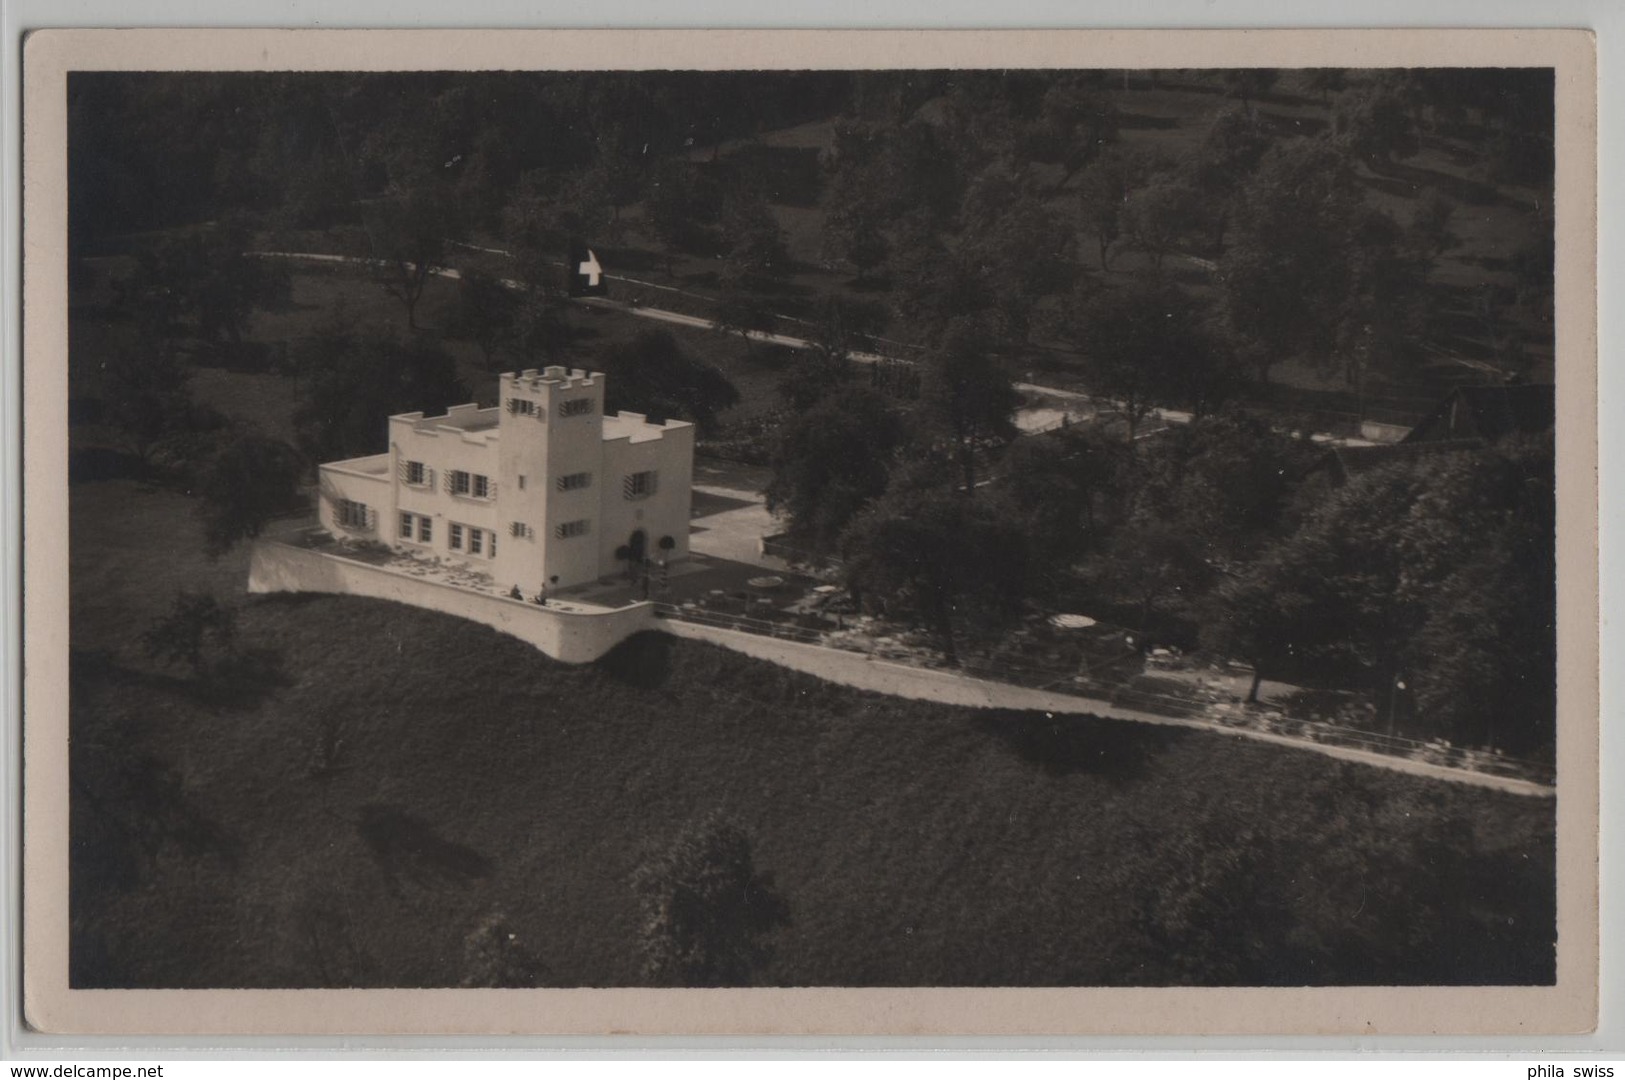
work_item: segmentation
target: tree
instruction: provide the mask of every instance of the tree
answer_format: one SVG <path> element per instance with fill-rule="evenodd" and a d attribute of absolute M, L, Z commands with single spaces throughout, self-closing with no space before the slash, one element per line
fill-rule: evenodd
<path fill-rule="evenodd" d="M 1389 80 L 1380 78 L 1362 86 L 1346 91 L 1338 97 L 1333 119 L 1334 130 L 1352 154 L 1375 169 L 1390 164 L 1395 160 L 1414 156 L 1420 149 L 1412 117 L 1410 104 L 1399 87 Z"/>
<path fill-rule="evenodd" d="M 1300 477 L 1322 453 L 1312 442 L 1276 430 L 1263 418 L 1242 413 L 1204 416 L 1173 428 L 1141 451 L 1134 514 L 1178 524 L 1190 537 L 1205 561 L 1231 567 L 1254 558 L 1259 550 L 1288 533 L 1296 522 L 1292 499 Z"/>
<path fill-rule="evenodd" d="M 1095 233 L 1102 271 L 1108 270 L 1111 247 L 1123 232 L 1125 206 L 1131 196 L 1171 169 L 1169 163 L 1156 155 L 1143 151 L 1129 151 L 1116 146 L 1108 146 L 1082 172 L 1079 183 L 1079 197 L 1085 225 Z"/>
<path fill-rule="evenodd" d="M 811 408 L 827 394 L 847 384 L 855 373 L 852 354 L 855 349 L 873 348 L 873 339 L 885 326 L 885 310 L 878 305 L 835 297 L 827 297 L 820 301 L 813 318 L 814 327 L 809 336 L 811 347 L 801 352 L 780 381 L 778 391 L 787 406 L 798 412 Z M 871 373 L 879 365 L 870 364 Z"/>
<path fill-rule="evenodd" d="M 557 364 L 577 341 L 577 331 L 567 317 L 568 301 L 558 293 L 540 286 L 533 286 L 517 295 L 510 322 L 501 336 L 497 351 L 509 358 L 508 362 L 519 368 Z"/>
<path fill-rule="evenodd" d="M 968 260 L 949 250 L 943 239 L 922 215 L 912 215 L 898 224 L 893 231 L 892 255 L 888 265 L 894 309 L 899 319 L 922 339 L 932 336 L 953 317 L 986 310 L 991 300 L 976 269 Z"/>
<path fill-rule="evenodd" d="M 191 373 L 168 346 L 147 340 L 114 353 L 101 365 L 101 391 L 106 421 L 119 431 L 126 448 L 144 465 L 151 462 L 153 453 L 164 443 L 195 429 L 198 410 L 188 390 Z"/>
<path fill-rule="evenodd" d="M 416 410 L 431 416 L 470 398 L 467 389 L 457 377 L 454 360 L 439 348 L 415 339 L 404 341 L 392 335 L 363 337 L 344 323 L 342 312 L 315 337 L 305 342 L 297 361 L 300 375 L 294 420 L 302 448 L 309 460 L 326 461 L 377 451 L 384 443 L 388 416 Z"/>
<path fill-rule="evenodd" d="M 1053 187 L 1057 192 L 1119 138 L 1119 114 L 1111 98 L 1073 81 L 1054 82 L 1044 93 L 1038 120 L 1028 129 L 1025 150 L 1033 160 L 1059 164 L 1062 168 L 1062 176 Z"/>
<path fill-rule="evenodd" d="M 1014 441 L 1001 462 L 1000 492 L 1015 512 L 1028 538 L 1034 565 L 1059 572 L 1067 571 L 1086 553 L 1102 544 L 1111 526 L 1107 509 L 1125 495 L 1129 450 L 1121 441 L 1107 437 L 1092 425 L 1076 425 Z"/>
<path fill-rule="evenodd" d="M 1073 338 L 1090 363 L 1091 384 L 1096 391 L 1111 398 L 1123 410 L 1131 442 L 1139 423 L 1158 405 L 1189 405 L 1208 410 L 1223 396 L 1231 364 L 1220 339 L 1205 326 L 1198 303 L 1166 282 L 1138 281 L 1097 293 L 1084 303 L 1072 330 Z"/>
<path fill-rule="evenodd" d="M 479 346 L 488 368 L 493 366 L 494 360 L 513 325 L 520 298 L 515 292 L 492 275 L 476 268 L 462 270 L 457 291 L 457 300 L 447 329 L 451 335 L 475 342 Z"/>
<path fill-rule="evenodd" d="M 1553 443 L 1549 437 L 1517 436 L 1481 452 L 1450 455 L 1427 471 L 1425 492 L 1410 506 L 1400 544 L 1406 568 L 1395 599 L 1413 604 L 1419 618 L 1408 651 L 1407 668 L 1414 676 L 1418 713 L 1437 733 L 1458 741 L 1506 748 L 1516 753 L 1551 752 L 1556 706 L 1556 523 Z"/>
<path fill-rule="evenodd" d="M 1218 114 L 1201 142 L 1187 162 L 1185 170 L 1199 197 L 1201 211 L 1206 218 L 1211 246 L 1216 253 L 1223 250 L 1232 212 L 1232 203 L 1238 191 L 1257 167 L 1271 143 L 1257 114 L 1241 107 L 1229 107 Z"/>
<path fill-rule="evenodd" d="M 959 664 L 955 618 L 967 618 L 994 625 L 1017 612 L 1027 588 L 1027 541 L 1016 516 L 990 499 L 970 499 L 965 494 L 930 486 L 920 487 L 894 480 L 886 495 L 856 517 L 841 538 L 847 586 L 857 595 L 882 600 L 890 613 L 913 615 L 935 634 L 949 665 Z"/>
<path fill-rule="evenodd" d="M 835 551 L 842 533 L 857 513 L 886 491 L 894 456 L 904 441 L 903 419 L 885 395 L 861 386 L 850 386 L 830 392 L 805 409 L 793 412 L 780 428 L 772 459 L 773 478 L 766 492 L 768 510 L 787 516 L 791 534 L 801 543 L 819 552 Z"/>
<path fill-rule="evenodd" d="M 250 432 L 239 436 L 216 455 L 205 470 L 200 489 L 201 502 L 198 509 L 204 524 L 206 549 L 211 556 L 219 556 L 240 540 L 258 537 L 271 520 L 298 507 L 300 500 L 298 485 L 305 464 L 295 449 L 287 443 Z"/>
<path fill-rule="evenodd" d="M 1424 334 L 1427 312 L 1425 282 L 1431 257 L 1421 255 L 1412 242 L 1413 237 L 1387 214 L 1373 208 L 1360 207 L 1353 216 L 1348 237 L 1346 295 L 1336 311 L 1335 355 L 1343 361 L 1346 382 L 1363 390 L 1367 369 L 1405 370 L 1419 352 L 1418 345 Z"/>
<path fill-rule="evenodd" d="M 1190 184 L 1175 176 L 1165 176 L 1130 194 L 1123 207 L 1122 220 L 1126 231 L 1136 247 L 1149 257 L 1154 269 L 1160 270 L 1165 256 L 1176 250 L 1195 230 L 1199 222 L 1199 195 Z"/>
<path fill-rule="evenodd" d="M 1010 348 L 1025 346 L 1031 312 L 1038 302 L 1071 286 L 1076 276 L 1073 229 L 1065 225 L 1037 193 L 1030 178 L 995 165 L 982 172 L 969 186 L 961 211 L 962 231 L 954 256 L 971 306 L 946 308 L 953 315 L 987 311 L 989 328 Z"/>
<path fill-rule="evenodd" d="M 1218 268 L 1226 317 L 1262 381 L 1267 382 L 1270 369 L 1281 360 L 1308 352 L 1325 361 L 1333 356 L 1349 290 L 1349 258 L 1355 219 L 1364 204 L 1344 155 L 1325 142 L 1302 139 L 1272 147 L 1236 198 L 1235 238 Z"/>
<path fill-rule="evenodd" d="M 573 242 L 597 235 L 609 227 L 612 210 L 602 189 L 583 176 L 566 177 L 533 169 L 521 177 L 503 213 L 504 234 L 513 251 L 520 278 L 534 287 L 554 276 L 553 265 Z"/>
<path fill-rule="evenodd" d="M 1203 557 L 1197 540 L 1182 523 L 1145 515 L 1136 515 L 1114 533 L 1105 557 L 1094 565 L 1095 575 L 1106 590 L 1123 595 L 1138 605 L 1140 628 L 1149 629 L 1154 616 L 1169 596 L 1180 596 L 1187 601 L 1200 595 L 1213 579 L 1214 569 Z"/>
<path fill-rule="evenodd" d="M 719 368 L 688 353 L 666 330 L 648 330 L 600 355 L 601 367 L 608 377 L 608 409 L 638 411 L 653 419 L 680 417 L 694 422 L 703 435 L 717 430 L 719 413 L 739 403 L 739 392 Z"/>
<path fill-rule="evenodd" d="M 872 270 L 884 263 L 889 253 L 889 244 L 881 228 L 881 219 L 872 207 L 858 203 L 833 205 L 825 220 L 825 250 L 830 256 L 847 261 L 858 270 L 857 281 L 862 282 Z"/>
<path fill-rule="evenodd" d="M 1020 400 L 1006 372 L 991 351 L 991 342 L 984 328 L 974 320 L 960 319 L 950 324 L 934 348 L 927 353 L 921 399 L 928 416 L 936 422 L 951 441 L 967 496 L 976 488 L 976 455 L 980 451 L 1014 437 L 1016 431 L 1012 416 Z"/>
<path fill-rule="evenodd" d="M 745 286 L 757 285 L 764 280 L 778 280 L 790 271 L 790 259 L 782 231 L 765 200 L 755 193 L 735 193 L 728 201 L 724 210 L 723 230 L 730 243 L 723 274 L 724 278 Z"/>
<path fill-rule="evenodd" d="M 161 330 L 183 314 L 196 320 L 200 337 L 209 342 L 223 340 L 233 346 L 240 345 L 255 310 L 288 300 L 291 285 L 286 271 L 269 260 L 247 254 L 252 239 L 241 222 L 230 220 L 220 225 L 166 241 L 155 249 L 144 250 L 138 259 L 139 269 L 132 299 L 138 305 L 155 305 L 154 313 L 140 318 Z"/>
<path fill-rule="evenodd" d="M 668 158 L 656 167 L 650 179 L 648 193 L 643 204 L 643 220 L 646 228 L 661 245 L 665 255 L 667 277 L 674 275 L 673 258 L 676 253 L 692 251 L 706 245 L 708 227 L 716 222 L 720 211 L 720 195 L 685 162 Z"/>
<path fill-rule="evenodd" d="M 236 640 L 236 610 L 219 604 L 213 593 L 177 592 L 170 611 L 152 622 L 141 637 L 148 656 L 170 664 L 185 663 L 196 674 L 203 673 L 213 655 L 231 652 Z"/>
<path fill-rule="evenodd" d="M 789 921 L 789 905 L 773 888 L 772 878 L 757 870 L 749 837 L 739 828 L 713 813 L 681 831 L 665 850 L 645 860 L 636 870 L 631 883 L 642 913 L 639 940 L 646 978 L 660 986 L 707 987 L 750 985 L 772 959 L 772 935 Z"/>
<path fill-rule="evenodd" d="M 448 244 L 457 232 L 450 194 L 435 186 L 417 188 L 373 206 L 367 213 L 368 228 L 378 279 L 388 293 L 402 302 L 407 312 L 409 329 L 417 330 L 416 311 L 426 285 L 438 266 L 444 262 Z"/>
<path fill-rule="evenodd" d="M 1400 462 L 1357 477 L 1313 508 L 1300 527 L 1266 551 L 1248 571 L 1219 590 L 1218 618 L 1210 625 L 1210 643 L 1253 662 L 1257 678 L 1276 676 L 1359 687 L 1374 693 L 1386 712 L 1399 681 L 1415 696 L 1422 734 L 1525 752 L 1549 751 L 1555 713 L 1555 502 L 1550 439 L 1517 441 Z"/>

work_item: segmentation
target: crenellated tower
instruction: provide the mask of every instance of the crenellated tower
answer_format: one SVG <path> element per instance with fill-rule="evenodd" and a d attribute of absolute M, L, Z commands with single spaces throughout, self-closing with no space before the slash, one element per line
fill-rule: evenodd
<path fill-rule="evenodd" d="M 498 471 L 503 518 L 500 545 L 493 569 L 496 582 L 518 584 L 528 597 L 555 576 L 563 583 L 585 582 L 598 576 L 599 487 L 602 483 L 604 382 L 602 374 L 554 366 L 539 371 L 532 369 L 500 376 Z"/>

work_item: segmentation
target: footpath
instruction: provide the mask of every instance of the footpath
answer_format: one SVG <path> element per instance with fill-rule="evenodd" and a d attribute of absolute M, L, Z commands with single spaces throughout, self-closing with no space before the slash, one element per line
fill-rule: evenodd
<path fill-rule="evenodd" d="M 953 672 L 917 667 L 838 649 L 684 620 L 680 615 L 665 615 L 660 626 L 675 637 L 704 641 L 846 686 L 917 700 L 970 707 L 1044 712 L 1062 715 L 1086 715 L 1185 728 L 1256 741 L 1408 774 L 1534 797 L 1555 797 L 1555 787 L 1521 779 L 1488 774 L 1350 747 L 1324 744 L 1274 733 L 1222 726 L 1203 719 L 1173 717 L 1124 707 L 1096 699 L 980 679 Z"/>

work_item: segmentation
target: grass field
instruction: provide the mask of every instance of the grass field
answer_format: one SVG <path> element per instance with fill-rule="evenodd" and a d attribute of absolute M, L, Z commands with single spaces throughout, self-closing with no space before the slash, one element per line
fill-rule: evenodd
<path fill-rule="evenodd" d="M 635 867 L 689 822 L 715 809 L 743 826 L 791 913 L 761 983 L 850 985 L 1549 982 L 1553 975 L 1553 804 L 1344 764 L 1314 755 L 1166 728 L 939 707 L 838 688 L 713 648 L 650 634 L 591 666 L 568 668 L 488 629 L 419 610 L 349 597 L 243 597 L 245 553 L 206 563 L 185 496 L 120 480 L 72 486 L 73 976 L 76 986 L 457 986 L 469 973 L 464 939 L 500 915 L 552 985 L 625 985 L 639 982 L 639 916 L 630 882 Z M 223 695 L 179 671 L 154 668 L 134 641 L 181 588 L 209 588 L 240 608 L 242 646 L 261 657 L 261 678 Z"/>

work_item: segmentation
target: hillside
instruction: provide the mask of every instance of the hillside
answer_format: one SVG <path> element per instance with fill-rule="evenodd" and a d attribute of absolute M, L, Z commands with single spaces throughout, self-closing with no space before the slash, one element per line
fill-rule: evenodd
<path fill-rule="evenodd" d="M 1553 979 L 1553 804 L 1419 779 L 1216 736 L 1129 724 L 944 708 L 836 688 L 710 647 L 647 635 L 591 667 L 566 668 L 488 629 L 398 605 L 336 597 L 242 598 L 242 553 L 210 565 L 176 566 L 172 551 L 195 543 L 186 498 L 119 480 L 73 486 L 73 921 L 75 986 L 446 986 L 469 978 L 468 936 L 499 917 L 548 985 L 628 985 L 641 981 L 633 871 L 686 825 L 715 810 L 744 828 L 791 916 L 759 981 L 782 985 L 1544 983 Z M 240 647 L 256 661 L 224 690 L 151 665 L 133 639 L 181 588 L 209 588 L 240 608 Z"/>

